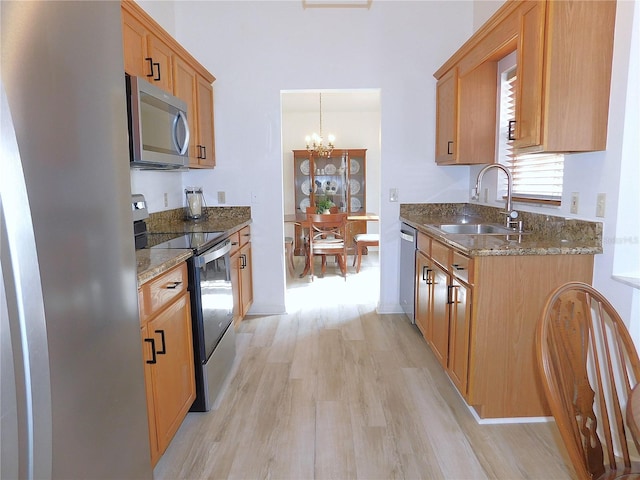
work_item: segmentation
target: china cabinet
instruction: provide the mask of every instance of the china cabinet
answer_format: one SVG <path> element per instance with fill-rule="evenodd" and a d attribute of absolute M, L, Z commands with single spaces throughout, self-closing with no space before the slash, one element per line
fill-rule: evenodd
<path fill-rule="evenodd" d="M 305 150 L 293 150 L 294 162 L 293 168 L 294 188 L 294 201 L 295 213 L 306 213 L 307 207 L 315 206 L 318 199 L 326 197 L 331 200 L 340 212 L 355 213 L 366 213 L 366 149 L 334 149 L 330 157 L 320 157 Z M 350 221 L 347 228 L 347 242 L 351 252 L 353 248 L 353 236 L 359 233 L 366 233 L 366 221 Z M 297 255 L 302 255 L 301 232 L 296 226 L 295 244 L 294 248 Z"/>

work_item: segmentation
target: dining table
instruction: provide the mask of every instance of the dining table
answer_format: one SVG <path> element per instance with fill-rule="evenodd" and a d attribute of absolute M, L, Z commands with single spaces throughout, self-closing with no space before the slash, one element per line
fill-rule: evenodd
<path fill-rule="evenodd" d="M 299 212 L 294 214 L 284 214 L 284 223 L 291 223 L 299 225 L 306 232 L 310 226 L 310 222 L 306 213 Z M 379 215 L 371 212 L 347 212 L 347 221 L 379 221 Z M 309 256 L 305 251 L 305 266 L 302 273 L 300 275 L 300 279 L 307 275 L 310 269 Z"/>

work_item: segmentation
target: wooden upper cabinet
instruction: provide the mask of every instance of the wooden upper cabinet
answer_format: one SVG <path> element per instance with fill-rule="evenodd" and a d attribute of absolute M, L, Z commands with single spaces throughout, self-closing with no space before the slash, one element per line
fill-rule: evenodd
<path fill-rule="evenodd" d="M 457 147 L 457 135 L 458 97 L 458 82 L 457 69 L 455 67 L 438 80 L 436 87 L 436 95 L 437 99 L 436 108 L 436 162 L 439 164 L 455 164 L 457 159 L 455 150 Z"/>
<path fill-rule="evenodd" d="M 517 60 L 516 103 L 515 146 L 519 148 L 541 144 L 542 93 L 543 89 L 544 32 L 545 2 L 532 2 L 529 8 L 520 15 L 520 31 L 516 56 Z"/>
<path fill-rule="evenodd" d="M 167 44 L 153 35 L 149 29 L 129 11 L 122 9 L 123 32 L 124 60 L 125 72 L 130 75 L 144 78 L 168 92 L 172 92 L 172 58 L 173 52 Z"/>
<path fill-rule="evenodd" d="M 213 121 L 213 89 L 210 83 L 200 75 L 186 62 L 177 56 L 174 60 L 174 95 L 186 102 L 190 129 L 189 168 L 211 168 L 215 166 L 214 128 Z"/>
<path fill-rule="evenodd" d="M 212 84 L 215 80 L 214 76 L 210 73 L 133 1 L 123 0 L 122 6 L 124 60 L 125 72 L 130 75 L 144 78 L 187 103 L 187 112 L 191 136 L 189 149 L 189 168 L 213 168 L 215 164 L 215 151 L 213 109 L 213 89 Z"/>
<path fill-rule="evenodd" d="M 147 78 L 147 75 L 152 75 L 150 62 L 144 61 L 147 56 L 147 31 L 143 25 L 130 13 L 123 9 L 122 11 L 124 55 L 124 64 L 125 72 L 133 76 Z"/>
<path fill-rule="evenodd" d="M 615 0 L 596 2 L 584 0 L 563 1 L 508 0 L 434 75 L 437 79 L 436 136 L 436 163 L 445 165 L 458 164 L 492 163 L 495 157 L 497 61 L 517 49 L 516 121 L 514 146 L 516 153 L 603 151 L 606 146 L 610 84 L 616 4 Z"/>
<path fill-rule="evenodd" d="M 470 164 L 484 164 L 493 162 L 495 154 L 496 108 L 496 84 L 497 62 L 486 62 L 460 76 L 458 69 L 454 67 L 437 82 L 436 145 L 436 161 L 439 165 Z"/>
<path fill-rule="evenodd" d="M 153 75 L 147 78 L 150 82 L 155 84 L 164 90 L 169 92 L 173 92 L 172 70 L 173 56 L 173 52 L 170 47 L 161 40 L 152 35 L 148 35 L 147 41 L 148 45 L 148 56 L 145 60 L 151 63 Z"/>
<path fill-rule="evenodd" d="M 529 44 L 535 41 L 534 35 L 543 28 L 535 23 L 538 16 L 541 24 L 544 20 L 544 46 L 542 54 L 536 51 L 534 45 L 522 46 L 522 64 L 530 69 L 525 74 L 518 93 L 526 99 L 534 89 L 537 96 L 538 82 L 542 84 L 538 112 L 516 110 L 517 117 L 522 123 L 538 121 L 540 125 L 538 142 L 530 142 L 527 137 L 528 129 L 516 138 L 515 148 L 520 152 L 573 152 L 606 150 L 606 145 L 616 5 L 615 1 L 550 1 L 539 3 L 539 12 L 523 19 L 522 41 Z M 535 72 L 534 62 L 539 64 L 541 72 Z M 534 58 L 526 58 L 530 53 Z M 517 136 L 519 131 L 516 123 Z"/>
<path fill-rule="evenodd" d="M 197 138 L 198 162 L 196 167 L 207 167 L 211 168 L 215 166 L 214 114 L 213 113 L 214 97 L 213 88 L 210 82 L 199 75 L 196 78 L 196 113 L 198 133 Z"/>

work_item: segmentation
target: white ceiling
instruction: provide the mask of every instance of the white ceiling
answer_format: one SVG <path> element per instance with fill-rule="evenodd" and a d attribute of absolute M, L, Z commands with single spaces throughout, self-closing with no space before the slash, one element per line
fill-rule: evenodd
<path fill-rule="evenodd" d="M 357 90 L 309 90 L 283 91 L 281 96 L 282 106 L 282 113 L 291 113 L 314 112 L 319 111 L 319 95 L 322 91 L 322 108 L 323 112 L 332 111 L 378 111 L 380 108 L 380 91 L 377 89 L 361 89 Z"/>

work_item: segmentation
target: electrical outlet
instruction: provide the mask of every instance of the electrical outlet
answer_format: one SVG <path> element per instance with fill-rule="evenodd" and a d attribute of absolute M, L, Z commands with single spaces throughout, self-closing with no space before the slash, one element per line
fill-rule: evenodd
<path fill-rule="evenodd" d="M 578 192 L 574 192 L 571 194 L 570 213 L 575 214 L 579 213 L 578 212 L 579 198 L 579 194 Z"/>
<path fill-rule="evenodd" d="M 488 203 L 488 196 L 489 196 L 488 192 L 488 188 L 484 188 L 483 191 L 483 201 L 484 203 Z"/>
<path fill-rule="evenodd" d="M 169 206 L 168 197 L 168 193 L 164 193 L 164 207 L 168 207 Z"/>
<path fill-rule="evenodd" d="M 601 218 L 605 217 L 606 193 L 600 193 L 597 195 L 596 212 L 596 217 L 600 217 Z"/>
<path fill-rule="evenodd" d="M 223 191 L 218 191 L 217 194 L 218 204 L 225 204 L 226 202 L 226 193 Z"/>
<path fill-rule="evenodd" d="M 390 202 L 397 202 L 398 200 L 398 189 L 396 188 L 390 188 L 389 199 Z"/>

